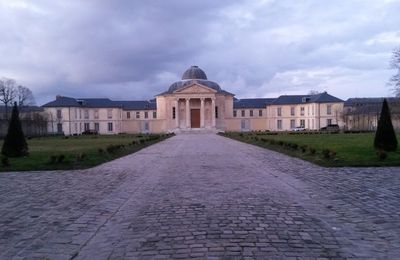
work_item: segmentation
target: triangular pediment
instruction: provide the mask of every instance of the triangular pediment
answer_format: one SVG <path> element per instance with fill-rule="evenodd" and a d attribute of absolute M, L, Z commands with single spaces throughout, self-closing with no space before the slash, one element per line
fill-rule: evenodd
<path fill-rule="evenodd" d="M 175 91 L 174 93 L 178 93 L 193 94 L 201 94 L 206 93 L 204 94 L 211 93 L 216 93 L 217 91 L 213 89 L 197 83 L 194 83 L 194 84 L 187 86 L 181 89 Z"/>

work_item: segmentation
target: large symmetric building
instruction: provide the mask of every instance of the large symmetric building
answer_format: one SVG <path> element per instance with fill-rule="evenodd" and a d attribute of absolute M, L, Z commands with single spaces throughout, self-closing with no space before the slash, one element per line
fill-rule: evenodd
<path fill-rule="evenodd" d="M 314 95 L 288 95 L 272 98 L 236 99 L 233 94 L 224 90 L 216 83 L 207 79 L 206 73 L 195 65 L 184 72 L 181 80 L 172 84 L 167 91 L 156 95 L 155 99 L 147 101 L 115 101 L 105 98 L 76 98 L 57 96 L 55 100 L 43 106 L 49 115 L 49 132 L 59 132 L 67 135 L 80 134 L 86 130 L 94 130 L 102 134 L 135 133 L 141 132 L 149 133 L 189 131 L 201 129 L 207 129 L 215 131 L 241 131 L 264 130 L 279 131 L 290 130 L 296 127 L 302 127 L 312 130 L 317 130 L 329 124 L 336 124 L 343 125 L 341 118 L 344 102 L 340 99 L 330 95 L 326 92 Z"/>

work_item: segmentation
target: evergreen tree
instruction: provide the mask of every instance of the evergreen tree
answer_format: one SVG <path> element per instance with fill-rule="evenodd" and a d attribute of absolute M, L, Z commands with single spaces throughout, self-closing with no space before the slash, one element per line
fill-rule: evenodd
<path fill-rule="evenodd" d="M 375 135 L 374 146 L 376 149 L 380 149 L 386 151 L 395 151 L 397 148 L 397 141 L 395 132 L 392 124 L 389 107 L 386 99 L 384 99 L 380 116 L 378 123 L 377 130 Z"/>
<path fill-rule="evenodd" d="M 18 157 L 28 155 L 28 147 L 22 128 L 18 109 L 16 101 L 13 107 L 11 118 L 9 125 L 8 132 L 4 141 L 2 149 L 2 154 L 9 157 Z"/>

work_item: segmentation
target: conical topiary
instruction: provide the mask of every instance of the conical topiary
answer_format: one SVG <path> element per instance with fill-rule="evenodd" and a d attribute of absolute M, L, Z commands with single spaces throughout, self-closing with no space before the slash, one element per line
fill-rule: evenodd
<path fill-rule="evenodd" d="M 397 148 L 397 140 L 395 132 L 392 124 L 389 107 L 386 99 L 384 99 L 380 116 L 378 123 L 377 130 L 375 135 L 374 146 L 376 149 L 380 149 L 386 151 L 395 151 Z"/>
<path fill-rule="evenodd" d="M 19 113 L 16 101 L 13 108 L 8 130 L 6 137 L 5 137 L 2 149 L 2 154 L 8 157 L 18 157 L 28 155 L 28 146 L 24 134 L 22 130 L 21 122 L 19 118 Z"/>

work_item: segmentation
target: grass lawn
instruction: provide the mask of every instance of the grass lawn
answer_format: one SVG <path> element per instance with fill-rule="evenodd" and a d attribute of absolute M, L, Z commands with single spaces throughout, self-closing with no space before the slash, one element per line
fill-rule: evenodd
<path fill-rule="evenodd" d="M 400 146 L 396 152 L 389 152 L 386 159 L 382 160 L 378 158 L 377 153 L 373 147 L 374 133 L 350 133 L 346 134 L 342 133 L 336 134 L 318 133 L 320 134 L 292 133 L 256 133 L 233 133 L 225 133 L 224 135 L 231 138 L 263 147 L 283 153 L 292 156 L 301 158 L 323 166 L 333 167 L 350 166 L 400 166 Z M 329 149 L 330 154 L 328 158 L 324 157 L 323 149 Z M 400 136 L 398 133 L 397 138 L 400 142 Z M 316 150 L 314 155 L 311 150 Z"/>
<path fill-rule="evenodd" d="M 165 139 L 171 135 L 130 135 L 94 136 L 47 137 L 39 138 L 27 139 L 29 150 L 29 157 L 9 158 L 10 166 L 6 166 L 0 161 L 0 171 L 15 171 L 38 170 L 75 169 L 79 169 L 91 167 L 117 158 L 137 151 L 145 147 Z M 3 141 L 0 141 L 1 146 Z M 65 157 L 62 159 L 59 157 Z"/>

